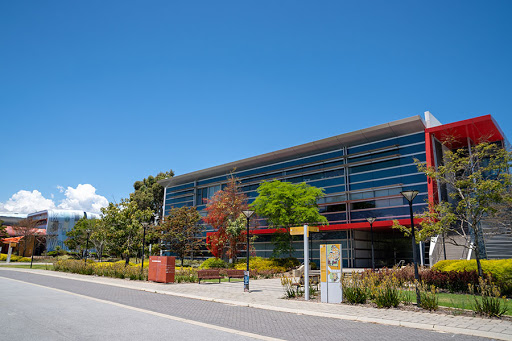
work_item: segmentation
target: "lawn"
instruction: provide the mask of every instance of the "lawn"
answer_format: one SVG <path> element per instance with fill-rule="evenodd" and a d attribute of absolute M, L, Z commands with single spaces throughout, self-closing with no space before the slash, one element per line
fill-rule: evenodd
<path fill-rule="evenodd" d="M 439 293 L 438 298 L 439 306 L 448 307 L 459 309 L 473 310 L 474 299 L 473 295 L 463 294 Z M 512 316 L 512 300 L 507 298 L 507 306 L 508 310 L 505 315 Z M 416 297 L 414 292 L 410 292 L 410 297 L 412 302 L 416 304 Z M 477 299 L 481 299 L 477 295 Z"/>

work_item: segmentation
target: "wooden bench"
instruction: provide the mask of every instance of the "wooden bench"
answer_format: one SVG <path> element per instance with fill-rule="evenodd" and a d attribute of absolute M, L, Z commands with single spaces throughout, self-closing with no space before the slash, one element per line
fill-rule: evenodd
<path fill-rule="evenodd" d="M 217 270 L 208 269 L 210 270 L 198 270 L 198 276 L 199 283 L 200 285 L 201 279 L 218 279 L 220 284 L 221 279 L 220 272 L 217 268 Z"/>
<path fill-rule="evenodd" d="M 244 277 L 244 270 L 237 270 L 229 269 L 225 272 L 227 272 L 228 280 L 230 283 L 230 279 L 233 278 L 239 278 L 243 279 Z"/>

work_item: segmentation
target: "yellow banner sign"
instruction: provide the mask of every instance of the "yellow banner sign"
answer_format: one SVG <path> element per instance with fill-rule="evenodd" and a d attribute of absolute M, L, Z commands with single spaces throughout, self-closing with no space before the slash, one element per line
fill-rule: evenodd
<path fill-rule="evenodd" d="M 290 230 L 290 234 L 293 235 L 303 235 L 304 233 L 304 226 L 300 226 L 296 227 L 291 227 Z M 319 227 L 317 226 L 308 226 L 307 233 L 308 231 L 307 236 L 309 236 L 309 233 L 312 232 L 319 232 Z"/>
<path fill-rule="evenodd" d="M 330 282 L 339 283 L 341 279 L 342 269 L 342 263 L 341 244 L 321 244 L 320 247 L 320 256 L 321 278 L 321 282 Z"/>

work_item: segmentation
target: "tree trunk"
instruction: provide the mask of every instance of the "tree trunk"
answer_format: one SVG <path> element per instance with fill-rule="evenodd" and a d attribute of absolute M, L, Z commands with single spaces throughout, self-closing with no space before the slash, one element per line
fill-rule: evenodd
<path fill-rule="evenodd" d="M 129 265 L 129 261 L 130 259 L 129 254 L 126 254 L 125 262 L 125 266 L 128 266 Z"/>
<path fill-rule="evenodd" d="M 483 279 L 483 271 L 481 265 L 480 258 L 479 241 L 478 237 L 477 232 L 474 228 L 473 231 L 475 235 L 475 246 L 474 244 L 475 257 L 477 265 L 478 272 L 478 276 Z"/>
<path fill-rule="evenodd" d="M 181 266 L 183 269 L 184 263 L 184 257 L 181 257 Z"/>
<path fill-rule="evenodd" d="M 293 237 L 290 233 L 289 236 L 289 255 L 290 259 L 292 257 L 293 241 Z"/>

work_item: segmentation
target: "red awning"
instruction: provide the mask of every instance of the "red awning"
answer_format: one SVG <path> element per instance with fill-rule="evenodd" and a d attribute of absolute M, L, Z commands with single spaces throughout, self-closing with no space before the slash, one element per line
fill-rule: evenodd
<path fill-rule="evenodd" d="M 6 244 L 13 243 L 19 243 L 19 241 L 24 237 L 12 237 L 10 238 L 6 238 L 2 239 L 2 242 Z"/>

